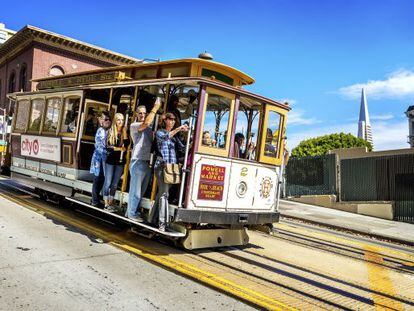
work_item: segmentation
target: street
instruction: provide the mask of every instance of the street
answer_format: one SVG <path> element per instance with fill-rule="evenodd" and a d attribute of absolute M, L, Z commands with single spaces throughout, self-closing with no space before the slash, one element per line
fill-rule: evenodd
<path fill-rule="evenodd" d="M 97 238 L 82 233 L 75 228 L 64 225 L 16 204 L 0 198 L 0 310 L 111 310 L 248 310 L 252 308 L 236 300 L 130 254 L 114 247 Z"/>
<path fill-rule="evenodd" d="M 284 219 L 276 226 L 277 232 L 272 236 L 259 232 L 249 231 L 250 243 L 245 247 L 231 247 L 190 251 L 184 251 L 161 241 L 149 240 L 70 209 L 59 209 L 53 203 L 44 202 L 10 188 L 3 183 L 0 214 L 1 224 L 1 309 L 58 309 L 73 310 L 99 308 L 151 310 L 156 309 L 175 310 L 179 309 L 234 310 L 252 309 L 247 303 L 258 308 L 281 310 L 286 309 L 369 309 L 380 307 L 400 310 L 414 308 L 413 279 L 414 254 L 411 248 L 319 228 Z M 229 298 L 226 293 L 238 299 Z"/>

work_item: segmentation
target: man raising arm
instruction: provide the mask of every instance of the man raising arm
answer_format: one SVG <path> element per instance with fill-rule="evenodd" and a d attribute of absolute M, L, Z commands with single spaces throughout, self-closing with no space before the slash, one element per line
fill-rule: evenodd
<path fill-rule="evenodd" d="M 146 106 L 138 106 L 136 113 L 137 117 L 136 121 L 131 124 L 130 131 L 134 146 L 132 153 L 130 167 L 130 182 L 128 202 L 128 206 L 126 216 L 127 217 L 133 220 L 142 221 L 139 211 L 138 211 L 142 197 L 146 191 L 150 179 L 151 171 L 149 164 L 151 154 L 151 147 L 154 135 L 150 126 L 153 122 L 155 116 L 161 105 L 161 101 L 158 97 L 153 108 L 147 115 Z"/>

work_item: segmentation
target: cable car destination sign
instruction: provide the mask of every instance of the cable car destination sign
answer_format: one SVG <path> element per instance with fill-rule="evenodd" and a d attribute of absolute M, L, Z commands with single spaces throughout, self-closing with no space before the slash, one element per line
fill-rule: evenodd
<path fill-rule="evenodd" d="M 199 185 L 198 194 L 198 199 L 205 200 L 210 200 L 221 201 L 223 198 L 224 187 L 225 173 L 226 168 L 219 166 L 202 164 L 201 169 Z"/>
<path fill-rule="evenodd" d="M 125 72 L 121 71 L 113 71 L 109 72 L 99 73 L 92 74 L 94 73 L 80 75 L 70 76 L 67 77 L 63 76 L 61 78 L 57 77 L 45 80 L 39 81 L 37 88 L 40 90 L 45 89 L 66 87 L 82 85 L 97 84 L 99 83 L 112 82 L 123 80 L 126 78 Z"/>

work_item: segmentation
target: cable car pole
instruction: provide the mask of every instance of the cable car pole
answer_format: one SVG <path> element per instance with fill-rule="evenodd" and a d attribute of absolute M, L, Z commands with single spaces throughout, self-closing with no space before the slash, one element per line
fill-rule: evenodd
<path fill-rule="evenodd" d="M 121 191 L 122 193 L 126 191 L 129 171 L 130 160 L 131 150 L 131 146 L 132 144 L 130 143 L 127 149 L 126 159 L 126 163 L 124 167 L 123 177 L 122 182 Z M 131 117 L 133 117 L 136 108 L 136 104 L 138 97 L 138 86 L 136 86 L 134 92 L 134 96 L 132 102 L 132 106 L 130 102 L 129 108 L 132 110 Z M 126 122 L 125 126 L 129 125 L 128 124 L 128 120 L 126 117 Z M 121 156 L 123 156 L 123 152 L 122 151 Z M 127 112 L 127 117 L 129 118 L 128 114 Z"/>

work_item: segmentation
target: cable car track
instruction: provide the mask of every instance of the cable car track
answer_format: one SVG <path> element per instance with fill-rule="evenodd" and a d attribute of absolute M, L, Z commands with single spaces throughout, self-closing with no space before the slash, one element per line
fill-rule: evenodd
<path fill-rule="evenodd" d="M 299 245 L 315 248 L 340 255 L 345 256 L 358 260 L 366 261 L 368 260 L 364 258 L 366 250 L 360 247 L 345 244 L 338 242 L 333 243 L 329 241 L 314 237 L 301 236 L 296 233 L 281 229 L 280 228 L 274 238 L 279 239 L 288 240 Z M 414 268 L 414 261 L 409 261 L 387 254 L 379 252 L 378 254 L 381 255 L 384 260 L 383 266 L 392 269 L 409 273 L 414 273 L 413 266 Z"/>
<path fill-rule="evenodd" d="M 352 277 L 335 274 L 335 270 L 325 270 L 323 266 L 311 265 L 282 256 L 277 255 L 279 247 L 290 247 L 295 253 L 300 251 L 320 253 L 324 256 L 333 256 L 339 261 L 351 261 L 358 265 L 368 265 L 374 271 L 385 271 L 396 276 L 403 276 L 414 281 L 414 256 L 407 251 L 389 249 L 383 243 L 375 248 L 375 243 L 368 244 L 364 241 L 345 241 L 344 237 L 329 237 L 327 233 L 308 233 L 297 223 L 295 228 L 290 224 L 278 224 L 278 231 L 273 237 L 257 232 L 252 232 L 252 243 L 244 247 L 228 247 L 216 249 L 185 251 L 171 247 L 171 245 L 154 242 L 110 225 L 104 218 L 102 222 L 91 221 L 90 215 L 75 213 L 71 210 L 58 209 L 34 198 L 19 194 L 20 189 L 1 182 L 0 187 L 2 196 L 32 209 L 67 225 L 73 226 L 84 233 L 91 234 L 113 245 L 229 294 L 260 308 L 280 310 L 285 309 L 333 309 L 348 310 L 384 308 L 399 310 L 403 308 L 414 308 L 413 286 L 413 282 L 401 284 L 392 292 L 387 286 L 359 281 Z M 367 249 L 371 250 L 372 256 L 366 256 Z M 375 260 L 376 256 L 382 257 L 382 261 Z M 399 290 L 406 285 L 405 291 Z M 275 245 L 274 250 L 268 245 Z"/>

